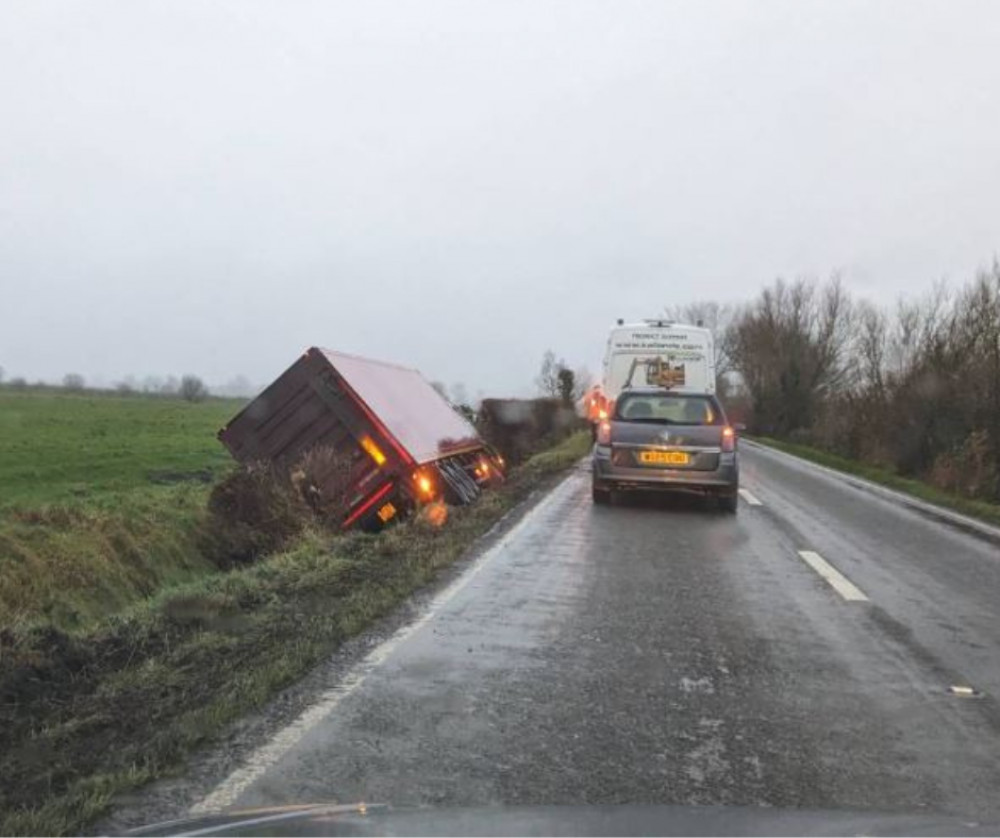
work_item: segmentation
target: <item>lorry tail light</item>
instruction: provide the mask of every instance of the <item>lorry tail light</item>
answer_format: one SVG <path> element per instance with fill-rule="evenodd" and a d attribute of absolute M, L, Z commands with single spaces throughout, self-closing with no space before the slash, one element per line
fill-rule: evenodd
<path fill-rule="evenodd" d="M 597 443 L 601 445 L 611 445 L 611 423 L 607 421 L 603 421 L 598 425 L 597 439 Z"/>
<path fill-rule="evenodd" d="M 721 450 L 724 452 L 731 452 L 735 451 L 736 437 L 734 429 L 729 426 L 725 426 L 722 431 L 722 439 Z"/>
<path fill-rule="evenodd" d="M 608 418 L 608 414 L 606 410 L 602 408 L 602 409 L 599 410 L 598 415 L 600 420 L 605 420 Z"/>
<path fill-rule="evenodd" d="M 393 482 L 389 482 L 384 485 L 374 493 L 341 523 L 341 528 L 345 529 L 359 519 L 379 501 L 391 492 L 394 486 Z"/>
<path fill-rule="evenodd" d="M 386 461 L 386 456 L 376 444 L 370 436 L 365 435 L 360 439 L 360 444 L 366 453 L 370 456 L 377 466 L 381 467 Z"/>

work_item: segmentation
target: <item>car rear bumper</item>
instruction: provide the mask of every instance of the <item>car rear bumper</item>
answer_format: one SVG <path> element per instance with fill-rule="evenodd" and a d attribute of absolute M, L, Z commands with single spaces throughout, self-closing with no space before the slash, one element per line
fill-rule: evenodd
<path fill-rule="evenodd" d="M 724 453 L 720 455 L 718 467 L 712 470 L 672 469 L 653 467 L 625 467 L 613 464 L 609 447 L 595 446 L 592 462 L 594 485 L 603 489 L 653 491 L 689 492 L 701 494 L 711 494 L 728 493 L 736 490 L 739 482 L 739 472 L 738 457 L 736 453 Z"/>

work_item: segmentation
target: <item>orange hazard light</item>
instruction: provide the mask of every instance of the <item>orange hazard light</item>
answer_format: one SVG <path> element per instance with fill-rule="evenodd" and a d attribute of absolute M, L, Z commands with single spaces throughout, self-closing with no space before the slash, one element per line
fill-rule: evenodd
<path fill-rule="evenodd" d="M 426 473 L 418 472 L 413 475 L 413 477 L 418 489 L 422 495 L 428 498 L 432 497 L 434 493 L 434 482 Z"/>

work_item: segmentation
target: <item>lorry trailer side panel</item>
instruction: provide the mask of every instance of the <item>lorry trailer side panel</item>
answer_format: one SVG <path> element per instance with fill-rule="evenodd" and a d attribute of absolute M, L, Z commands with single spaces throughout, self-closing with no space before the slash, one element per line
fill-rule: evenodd
<path fill-rule="evenodd" d="M 325 505 L 339 505 L 344 527 L 363 522 L 378 513 L 380 499 L 409 507 L 428 498 L 419 496 L 420 477 L 436 474 L 450 496 L 468 500 L 478 494 L 477 482 L 487 481 L 483 458 L 492 456 L 471 424 L 449 405 L 416 370 L 311 347 L 218 433 L 220 439 L 240 462 L 267 461 L 290 468 L 309 451 L 326 445 L 349 463 L 349 477 L 321 474 L 316 490 Z M 494 460 L 489 479 L 502 478 L 499 461 Z"/>

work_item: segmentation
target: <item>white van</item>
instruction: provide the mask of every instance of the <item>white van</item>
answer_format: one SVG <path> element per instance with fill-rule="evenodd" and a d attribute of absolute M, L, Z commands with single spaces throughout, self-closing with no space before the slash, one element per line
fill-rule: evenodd
<path fill-rule="evenodd" d="M 603 365 L 602 391 L 606 400 L 613 400 L 627 387 L 663 386 L 681 392 L 714 394 L 716 387 L 716 371 L 714 341 L 711 331 L 702 327 L 675 323 L 661 319 L 650 319 L 626 325 L 622 320 L 610 332 Z"/>

